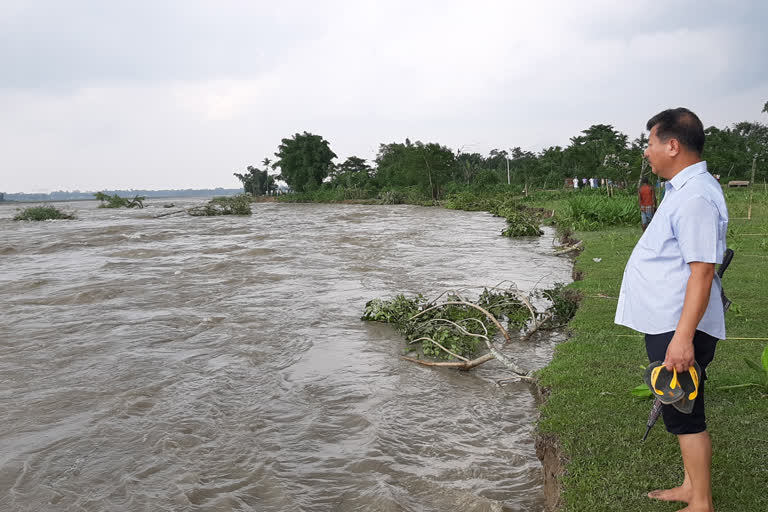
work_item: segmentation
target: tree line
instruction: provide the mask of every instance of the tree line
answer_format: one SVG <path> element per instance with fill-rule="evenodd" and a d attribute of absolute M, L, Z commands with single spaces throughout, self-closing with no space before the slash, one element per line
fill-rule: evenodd
<path fill-rule="evenodd" d="M 374 192 L 384 189 L 407 187 L 417 188 L 426 197 L 438 201 L 446 188 L 457 184 L 480 188 L 506 183 L 539 188 L 561 188 L 567 178 L 605 178 L 617 182 L 636 182 L 642 169 L 643 153 L 648 140 L 645 132 L 632 140 L 609 124 L 595 124 L 572 137 L 566 147 L 552 146 L 537 152 L 526 151 L 518 147 L 491 150 L 488 155 L 452 149 L 437 142 L 406 141 L 380 144 L 375 160 L 370 164 L 363 158 L 352 156 L 336 164 L 336 155 L 322 136 L 306 132 L 282 139 L 273 161 L 266 157 L 262 162 L 262 168 L 248 166 L 246 173 L 234 173 L 243 184 L 246 192 L 256 195 L 266 194 L 277 190 L 277 180 L 284 180 L 293 192 L 310 192 L 322 188 L 340 188 Z M 703 156 L 712 174 L 720 175 L 723 182 L 736 179 L 750 179 L 752 165 L 756 166 L 756 181 L 768 179 L 768 126 L 762 123 L 743 121 L 721 129 L 714 126 L 705 129 L 706 142 Z M 768 114 L 768 102 L 762 111 Z"/>

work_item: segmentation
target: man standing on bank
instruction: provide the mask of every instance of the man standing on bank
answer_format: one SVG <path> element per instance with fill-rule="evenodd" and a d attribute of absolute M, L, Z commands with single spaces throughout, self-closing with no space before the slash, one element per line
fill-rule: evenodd
<path fill-rule="evenodd" d="M 641 214 L 641 220 L 642 230 L 645 231 L 653 217 L 656 206 L 656 199 L 654 189 L 649 185 L 649 181 L 647 177 L 643 177 L 641 181 L 641 185 L 638 191 L 638 197 Z"/>
<path fill-rule="evenodd" d="M 646 350 L 650 361 L 663 360 L 667 369 L 685 373 L 696 360 L 704 372 L 692 414 L 683 414 L 670 405 L 663 405 L 662 415 L 667 430 L 678 437 L 684 468 L 684 481 L 679 487 L 651 492 L 649 498 L 687 503 L 686 512 L 713 512 L 711 489 L 711 442 L 706 427 L 704 408 L 704 389 L 705 369 L 714 357 L 717 340 L 725 338 L 724 312 L 720 297 L 721 283 L 715 272 L 715 264 L 722 262 L 725 249 L 728 215 L 721 187 L 707 171 L 706 163 L 701 158 L 705 137 L 702 123 L 694 113 L 684 107 L 662 111 L 648 121 L 649 141 L 645 154 L 655 174 L 666 180 L 665 198 L 656 212 L 654 220 L 640 238 L 626 266 L 617 307 L 615 322 L 645 334 Z"/>

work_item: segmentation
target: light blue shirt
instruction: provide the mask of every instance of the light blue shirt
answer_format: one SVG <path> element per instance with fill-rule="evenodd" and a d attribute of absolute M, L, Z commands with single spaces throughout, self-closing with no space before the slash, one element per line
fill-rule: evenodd
<path fill-rule="evenodd" d="M 625 269 L 614 322 L 645 334 L 658 334 L 676 330 L 682 311 L 691 262 L 721 263 L 726 246 L 728 214 L 721 186 L 707 171 L 706 162 L 701 161 L 684 169 L 666 183 L 665 195 L 651 222 L 633 250 Z M 725 339 L 725 323 L 721 295 L 720 278 L 715 274 L 707 309 L 697 329 L 719 339 Z"/>

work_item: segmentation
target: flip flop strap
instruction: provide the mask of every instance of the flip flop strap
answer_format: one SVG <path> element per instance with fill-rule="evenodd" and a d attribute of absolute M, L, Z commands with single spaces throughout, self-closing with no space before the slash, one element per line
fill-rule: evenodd
<path fill-rule="evenodd" d="M 657 367 L 652 370 L 651 375 L 651 382 L 653 387 L 653 391 L 660 396 L 664 396 L 664 392 L 659 390 L 656 385 L 661 370 L 665 368 L 663 365 Z M 670 383 L 670 389 L 675 389 L 678 385 L 678 379 L 676 369 L 673 368 L 673 377 Z"/>
<path fill-rule="evenodd" d="M 679 385 L 677 372 L 675 368 L 673 368 L 673 377 L 670 384 L 670 389 L 674 389 Z"/>
<path fill-rule="evenodd" d="M 690 374 L 694 384 L 694 391 L 689 394 L 689 400 L 695 400 L 698 394 L 699 380 L 698 373 L 695 368 L 696 367 L 691 366 L 688 370 Z"/>

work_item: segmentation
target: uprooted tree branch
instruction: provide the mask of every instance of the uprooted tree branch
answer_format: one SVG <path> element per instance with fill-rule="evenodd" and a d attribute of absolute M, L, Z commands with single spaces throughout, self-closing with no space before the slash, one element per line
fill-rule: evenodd
<path fill-rule="evenodd" d="M 185 213 L 192 216 L 208 216 L 231 215 L 252 215 L 249 196 L 242 194 L 237 196 L 217 197 L 213 198 L 207 203 L 203 205 L 198 205 L 156 215 L 155 218 L 160 218 L 181 213 Z"/>
<path fill-rule="evenodd" d="M 391 323 L 407 340 L 407 353 L 418 352 L 414 345 L 420 342 L 421 353 L 414 357 L 406 355 L 403 359 L 427 366 L 447 367 L 468 370 L 496 358 L 521 379 L 532 380 L 532 372 L 521 367 L 514 358 L 503 353 L 500 347 L 516 338 L 524 342 L 537 330 L 557 327 L 567 322 L 574 315 L 579 299 L 579 293 L 557 284 L 553 289 L 534 292 L 528 295 L 520 291 L 513 285 L 506 288 L 494 287 L 484 288 L 477 301 L 471 302 L 454 290 L 444 292 L 432 300 L 427 300 L 421 295 L 411 298 L 400 295 L 391 300 L 374 299 L 366 304 L 363 320 Z M 533 304 L 543 300 L 550 305 L 543 310 L 538 310 Z M 502 339 L 498 349 L 494 341 L 497 333 Z M 517 330 L 515 338 L 508 331 L 513 329 Z"/>

